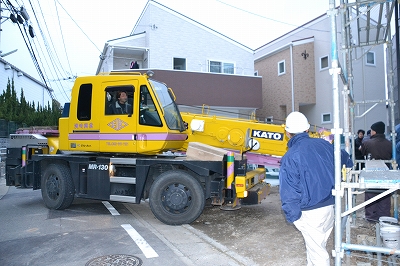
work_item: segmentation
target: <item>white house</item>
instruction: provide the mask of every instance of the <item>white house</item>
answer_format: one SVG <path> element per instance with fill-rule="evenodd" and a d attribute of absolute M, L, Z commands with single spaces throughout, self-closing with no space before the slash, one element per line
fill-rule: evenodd
<path fill-rule="evenodd" d="M 254 76 L 253 50 L 199 23 L 155 1 L 149 0 L 133 29 L 130 36 L 110 41 L 104 47 L 102 61 L 100 62 L 97 73 L 114 69 L 129 68 L 131 61 L 137 61 L 140 68 L 150 68 L 172 70 L 179 70 L 247 75 Z"/>
<path fill-rule="evenodd" d="M 129 36 L 108 41 L 104 47 L 98 67 L 97 73 L 131 68 L 132 63 L 138 63 L 136 68 L 169 71 L 168 85 L 174 89 L 181 110 L 195 112 L 194 108 L 205 104 L 213 107 L 214 114 L 220 111 L 228 111 L 232 115 L 248 117 L 257 109 L 262 107 L 261 94 L 261 77 L 254 77 L 254 71 L 253 50 L 202 24 L 153 0 L 149 0 Z M 182 77 L 183 73 L 195 79 L 190 83 L 189 78 Z M 175 78 L 178 74 L 180 79 Z"/>

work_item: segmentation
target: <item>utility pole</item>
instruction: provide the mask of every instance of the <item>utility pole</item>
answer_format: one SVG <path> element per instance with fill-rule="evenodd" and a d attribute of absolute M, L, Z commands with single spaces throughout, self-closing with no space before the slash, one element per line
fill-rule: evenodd
<path fill-rule="evenodd" d="M 0 57 L 2 57 L 1 54 L 2 56 L 1 43 L 1 33 L 2 31 L 1 26 L 2 22 L 1 21 L 2 17 L 2 13 L 1 0 L 0 2 Z"/>
<path fill-rule="evenodd" d="M 2 15 L 1 0 L 0 2 L 0 58 L 3 57 L 4 57 L 17 51 L 19 49 L 15 49 L 9 52 L 3 54 L 1 48 L 1 36 L 2 30 L 1 26 L 2 22 L 1 19 L 3 18 Z M 8 19 L 7 17 L 6 21 Z"/>

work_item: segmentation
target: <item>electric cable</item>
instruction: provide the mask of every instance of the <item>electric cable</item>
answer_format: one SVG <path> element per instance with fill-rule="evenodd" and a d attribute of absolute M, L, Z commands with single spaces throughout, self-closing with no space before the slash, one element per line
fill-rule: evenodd
<path fill-rule="evenodd" d="M 64 78 L 60 78 L 57 73 L 58 71 L 62 76 L 62 74 L 58 66 L 61 65 L 59 58 L 56 52 L 55 57 L 52 50 L 53 49 L 51 49 L 44 33 L 37 17 L 33 6 L 32 5 L 31 1 L 29 0 L 34 16 L 38 25 L 39 31 L 42 37 L 43 42 L 46 48 L 52 67 L 49 67 L 49 65 L 47 61 L 47 57 L 45 55 L 45 59 L 48 67 L 53 77 L 54 77 L 55 74 L 56 78 L 53 80 L 55 81 L 61 80 Z M 55 82 L 54 84 L 55 84 L 62 94 L 63 98 L 68 101 L 70 101 L 69 97 L 65 90 L 63 85 L 59 82 Z M 41 12 L 42 16 L 43 16 L 43 12 L 42 12 L 40 4 L 39 3 L 39 8 Z M 39 41 L 38 44 L 41 48 L 40 42 Z M 64 74 L 68 74 L 68 73 L 64 71 Z M 47 29 L 47 23 L 45 23 L 46 27 Z M 42 52 L 42 54 L 46 54 L 43 51 Z M 52 81 L 51 78 L 47 80 Z M 57 62 L 54 61 L 59 61 L 57 65 Z M 50 37 L 51 41 L 53 40 Z M 53 72 L 54 70 L 54 74 L 53 76 Z M 49 36 L 51 36 L 50 33 Z M 53 59 L 55 58 L 56 60 Z"/>
<path fill-rule="evenodd" d="M 330 30 L 324 30 L 314 29 L 310 27 L 306 27 L 300 26 L 293 24 L 277 20 L 260 15 L 243 9 L 232 5 L 227 3 L 220 0 L 216 0 L 219 2 L 223 4 L 243 12 L 259 17 L 275 22 L 282 24 L 288 25 L 289 26 L 293 26 L 298 28 L 307 29 L 315 31 L 326 32 L 330 32 Z"/>
<path fill-rule="evenodd" d="M 68 65 L 69 68 L 71 73 L 72 73 L 71 65 L 70 64 L 68 55 L 65 44 L 64 36 L 62 32 L 62 29 L 59 15 L 57 6 L 58 0 L 56 4 L 56 2 L 54 3 L 55 5 L 56 12 L 58 20 L 58 22 L 61 34 L 62 41 L 66 58 Z"/>
<path fill-rule="evenodd" d="M 43 73 L 36 56 L 30 42 L 28 37 L 26 40 L 25 35 L 28 36 L 28 35 L 24 26 L 25 36 L 23 33 L 20 25 L 18 24 L 19 29 L 30 54 L 36 68 L 40 77 L 41 77 L 49 94 L 52 99 L 53 100 L 57 100 L 54 95 L 53 96 L 52 90 L 48 85 L 45 78 L 44 73 Z M 28 38 L 28 42 L 27 40 Z M 29 46 L 28 44 L 29 42 Z"/>
<path fill-rule="evenodd" d="M 63 67 L 62 69 L 64 73 L 65 74 L 60 73 L 63 72 L 57 67 L 62 65 L 60 60 L 56 52 L 55 51 L 55 55 L 50 47 L 55 47 L 51 35 L 47 26 L 46 20 L 43 13 L 40 3 L 39 1 L 38 3 L 40 12 L 42 16 L 43 22 L 45 26 L 47 33 L 51 43 L 51 46 L 50 46 L 45 34 L 43 31 L 39 21 L 34 10 L 33 5 L 32 7 L 38 26 L 40 32 L 47 51 L 50 58 L 54 58 L 57 60 L 52 60 L 53 68 L 58 71 L 61 75 L 70 75 L 70 73 L 66 72 Z"/>
<path fill-rule="evenodd" d="M 53 76 L 53 72 L 51 67 L 49 65 L 48 60 L 46 56 L 43 57 L 45 62 L 44 64 L 42 61 L 42 57 L 39 55 L 41 54 L 45 55 L 45 53 L 44 53 L 41 45 L 39 41 L 36 45 L 36 43 L 34 39 L 32 39 L 35 45 L 33 47 L 35 48 L 37 56 L 39 59 L 42 66 L 46 65 L 48 70 L 49 70 L 51 75 Z M 49 81 L 50 79 L 45 67 L 44 66 L 43 70 L 45 77 L 46 75 L 46 80 Z M 56 83 L 52 84 L 55 85 L 59 90 L 60 88 L 60 87 L 58 83 Z M 39 53 L 38 48 L 38 46 L 41 52 L 42 53 Z M 63 89 L 61 86 L 61 91 L 63 91 Z M 65 100 L 66 99 L 64 95 L 63 94 Z M 51 58 L 50 61 L 52 62 Z M 53 90 L 54 92 L 54 87 Z M 68 100 L 68 97 L 67 98 Z"/>
<path fill-rule="evenodd" d="M 101 54 L 101 51 L 96 45 L 89 37 L 76 22 L 67 11 L 59 2 L 60 1 L 56 0 L 59 5 L 63 8 L 66 13 L 71 19 L 75 24 L 87 38 L 95 47 Z"/>
<path fill-rule="evenodd" d="M 24 32 L 21 28 L 20 21 L 20 23 L 16 23 L 18 27 L 25 44 L 32 59 L 34 65 L 37 71 L 43 82 L 48 93 L 52 100 L 56 100 L 54 94 L 53 96 L 52 90 L 48 85 L 45 78 L 44 73 L 43 73 L 35 54 L 32 46 L 29 40 L 29 36 L 27 39 L 28 34 L 25 28 L 23 24 L 23 26 Z M 14 14 L 19 12 L 9 0 L 7 0 L 6 6 L 7 6 L 9 11 Z M 25 22 L 27 26 L 27 24 L 25 21 L 24 24 Z"/>

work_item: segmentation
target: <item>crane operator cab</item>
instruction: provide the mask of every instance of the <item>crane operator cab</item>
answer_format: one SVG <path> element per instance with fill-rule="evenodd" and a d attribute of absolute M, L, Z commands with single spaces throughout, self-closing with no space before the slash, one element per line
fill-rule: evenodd
<path fill-rule="evenodd" d="M 134 72 L 112 72 L 94 76 L 77 78 L 71 94 L 71 102 L 68 116 L 60 118 L 60 141 L 59 150 L 97 152 L 137 153 L 151 155 L 158 154 L 168 150 L 181 148 L 187 137 L 185 126 L 176 104 L 172 91 L 163 83 L 150 79 L 150 75 Z"/>

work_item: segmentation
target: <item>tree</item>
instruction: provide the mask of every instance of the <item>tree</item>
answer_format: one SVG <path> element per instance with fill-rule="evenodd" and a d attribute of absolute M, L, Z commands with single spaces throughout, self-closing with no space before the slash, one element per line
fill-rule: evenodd
<path fill-rule="evenodd" d="M 21 92 L 20 99 L 18 99 L 15 89 L 14 80 L 8 79 L 6 90 L 0 95 L 0 118 L 10 122 L 11 121 L 17 123 L 18 127 L 25 126 L 58 126 L 58 120 L 61 116 L 61 110 L 57 101 L 53 100 L 52 103 L 48 102 L 46 106 L 41 106 L 38 102 L 36 106 L 34 102 L 30 103 L 26 100 L 24 93 L 23 88 L 21 88 Z"/>

